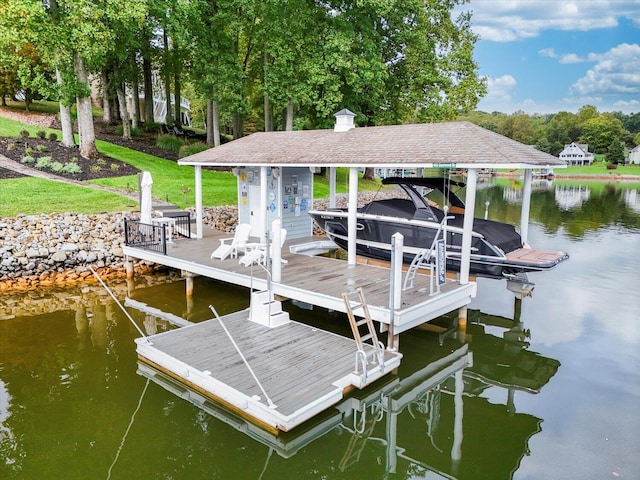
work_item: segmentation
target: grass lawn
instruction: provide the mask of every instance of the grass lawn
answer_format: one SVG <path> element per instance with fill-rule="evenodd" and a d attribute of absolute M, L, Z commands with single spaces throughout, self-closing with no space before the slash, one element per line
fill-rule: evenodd
<path fill-rule="evenodd" d="M 24 178 L 0 180 L 0 217 L 14 217 L 20 214 L 32 215 L 36 214 L 63 213 L 69 212 L 90 214 L 91 213 L 127 211 L 137 208 L 137 202 L 129 200 L 123 196 L 88 188 L 37 178 L 22 177 Z"/>
<path fill-rule="evenodd" d="M 104 211 L 119 211 L 137 209 L 128 199 L 118 195 L 65 184 L 58 182 L 32 178 L 1 180 L 0 216 L 13 216 L 18 213 L 31 214 L 58 212 L 94 213 Z M 106 155 L 128 163 L 142 170 L 150 171 L 153 181 L 152 193 L 155 198 L 174 203 L 182 208 L 194 207 L 194 168 L 178 166 L 175 162 L 102 141 L 96 141 L 98 151 Z M 237 200 L 237 180 L 231 173 L 202 170 L 203 192 L 203 206 L 211 206 L 235 204 Z M 32 136 L 39 130 L 44 130 L 48 134 L 54 132 L 61 138 L 61 132 L 53 129 L 43 129 L 0 117 L 0 136 L 19 136 L 21 130 L 28 130 Z M 137 190 L 137 175 L 94 180 L 93 183 L 126 191 Z M 314 182 L 314 197 L 319 198 L 328 196 L 329 184 L 327 179 L 317 175 Z M 343 193 L 348 191 L 348 169 L 338 169 L 336 183 L 338 192 Z M 360 179 L 360 190 L 377 189 L 379 184 Z"/>

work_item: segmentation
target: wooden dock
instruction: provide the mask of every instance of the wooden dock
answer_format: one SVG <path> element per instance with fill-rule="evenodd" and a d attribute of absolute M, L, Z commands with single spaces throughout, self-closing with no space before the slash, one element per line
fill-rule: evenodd
<path fill-rule="evenodd" d="M 136 340 L 139 360 L 182 382 L 207 397 L 221 403 L 240 415 L 273 432 L 289 430 L 341 401 L 346 393 L 356 387 L 363 388 L 399 366 L 402 355 L 396 352 L 385 351 L 384 363 L 364 373 L 356 361 L 357 346 L 354 340 L 293 321 L 275 328 L 270 328 L 248 321 L 249 310 L 242 310 L 222 317 Z M 224 330 L 223 323 L 249 365 L 245 363 Z M 260 383 L 255 382 L 251 369 Z"/>
<path fill-rule="evenodd" d="M 418 273 L 414 281 L 414 287 L 402 292 L 400 308 L 394 311 L 390 308 L 391 270 L 378 265 L 366 265 L 348 266 L 345 260 L 292 253 L 299 245 L 319 241 L 317 237 L 287 241 L 284 246 L 281 257 L 288 262 L 282 266 L 282 277 L 280 282 L 271 282 L 271 289 L 276 295 L 332 310 L 345 312 L 346 308 L 342 296 L 342 292 L 352 292 L 359 287 L 363 290 L 372 319 L 387 325 L 393 324 L 393 333 L 398 334 L 469 304 L 476 291 L 476 284 L 472 282 L 462 285 L 455 279 L 448 278 L 438 294 L 430 295 L 430 275 Z M 262 290 L 267 289 L 267 274 L 260 266 L 246 267 L 238 263 L 238 259 L 230 258 L 223 260 L 211 259 L 210 255 L 219 244 L 219 239 L 230 235 L 210 229 L 203 239 L 177 239 L 169 246 L 167 255 L 128 246 L 124 247 L 125 255 L 236 285 Z"/>
<path fill-rule="evenodd" d="M 343 293 L 351 294 L 361 289 L 371 320 L 380 322 L 396 335 L 468 304 L 475 293 L 475 282 L 462 285 L 455 279 L 447 279 L 437 293 L 430 294 L 431 276 L 419 272 L 414 278 L 413 287 L 401 292 L 400 308 L 392 309 L 391 270 L 382 266 L 361 264 L 350 267 L 345 260 L 292 253 L 306 250 L 302 245 L 317 245 L 319 238 L 298 239 L 285 243 L 282 253 L 284 261 L 280 282 L 268 281 L 267 271 L 259 266 L 242 266 L 237 258 L 211 259 L 211 254 L 228 234 L 212 231 L 202 239 L 179 239 L 170 244 L 165 254 L 128 246 L 123 249 L 127 256 L 148 261 L 233 284 L 253 288 L 252 305 L 264 305 L 264 293 L 269 299 L 266 304 L 276 304 L 276 314 L 285 317 L 271 322 L 273 309 L 263 310 L 255 319 L 249 309 L 137 340 L 137 352 L 140 360 L 273 433 L 290 430 L 342 400 L 345 394 L 355 388 L 363 388 L 399 366 L 402 355 L 393 349 L 377 349 L 365 344 L 364 351 L 358 352 L 357 341 L 289 320 L 288 313 L 282 311 L 278 298 L 291 299 L 341 312 L 347 312 Z M 238 344 L 236 348 L 229 336 Z M 222 325 L 228 328 L 228 336 Z"/>

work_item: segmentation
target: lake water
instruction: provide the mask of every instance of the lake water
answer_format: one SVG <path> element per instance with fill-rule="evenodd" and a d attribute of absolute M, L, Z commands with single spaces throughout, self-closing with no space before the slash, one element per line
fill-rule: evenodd
<path fill-rule="evenodd" d="M 415 330 L 401 335 L 400 350 L 406 355 L 399 371 L 293 431 L 275 438 L 169 381 L 149 380 L 138 368 L 133 339 L 139 336 L 116 304 L 103 293 L 85 288 L 2 296 L 0 316 L 0 479 L 363 479 L 577 479 L 640 478 L 640 330 L 638 320 L 640 301 L 640 194 L 637 186 L 555 182 L 534 189 L 529 244 L 569 251 L 571 259 L 554 270 L 529 276 L 536 284 L 533 297 L 517 302 L 502 281 L 478 279 L 478 297 L 471 303 L 466 338 L 445 338 L 442 347 L 435 333 Z M 132 298 L 196 322 L 211 317 L 206 306 L 213 303 L 222 314 L 247 307 L 248 291 L 204 279 L 196 279 L 193 304 L 186 304 L 182 280 L 138 279 Z M 518 182 L 507 182 L 503 185 L 482 184 L 477 210 L 482 216 L 487 200 L 489 218 L 519 223 Z M 285 302 L 293 318 L 348 335 L 346 316 L 318 309 L 311 310 Z M 131 315 L 148 334 L 172 327 L 169 323 L 129 308 Z M 111 283 L 121 300 L 127 295 L 127 285 Z"/>

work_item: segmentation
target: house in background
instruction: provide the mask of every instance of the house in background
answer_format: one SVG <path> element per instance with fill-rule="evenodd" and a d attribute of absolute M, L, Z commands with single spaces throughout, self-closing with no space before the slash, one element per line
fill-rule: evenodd
<path fill-rule="evenodd" d="M 639 145 L 635 147 L 629 152 L 628 161 L 629 164 L 640 164 L 640 145 Z"/>
<path fill-rule="evenodd" d="M 569 166 L 576 165 L 590 165 L 593 163 L 594 157 L 593 153 L 589 152 L 587 144 L 580 144 L 573 142 L 564 147 L 562 151 L 559 155 L 560 159 L 565 161 Z"/>

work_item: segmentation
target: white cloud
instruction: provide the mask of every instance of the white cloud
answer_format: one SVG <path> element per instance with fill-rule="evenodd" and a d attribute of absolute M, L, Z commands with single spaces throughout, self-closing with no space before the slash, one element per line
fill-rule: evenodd
<path fill-rule="evenodd" d="M 591 53 L 588 57 L 590 61 L 597 61 L 596 65 L 591 69 L 587 71 L 585 75 L 572 85 L 571 92 L 580 95 L 628 94 L 640 94 L 640 45 L 623 43 L 602 54 Z"/>
<path fill-rule="evenodd" d="M 510 75 L 504 75 L 495 79 L 490 77 L 487 78 L 487 94 L 485 97 L 486 100 L 504 101 L 509 101 L 511 97 L 511 91 L 517 84 L 516 79 Z"/>
<path fill-rule="evenodd" d="M 545 48 L 547 49 L 542 49 L 538 52 L 541 56 L 551 58 L 557 58 L 558 56 L 555 52 L 553 48 Z"/>
<path fill-rule="evenodd" d="M 580 63 L 584 62 L 584 59 L 583 59 L 576 54 L 572 53 L 570 54 L 566 54 L 561 56 L 559 62 L 562 64 L 571 64 Z"/>
<path fill-rule="evenodd" d="M 640 25 L 640 9 L 637 1 L 630 0 L 620 1 L 584 1 L 512 0 L 473 0 L 470 4 L 459 7 L 458 11 L 472 10 L 473 14 L 471 22 L 473 30 L 480 35 L 483 40 L 499 42 L 507 42 L 540 36 L 541 30 L 586 31 L 618 26 L 618 18 L 630 18 L 636 25 Z"/>

